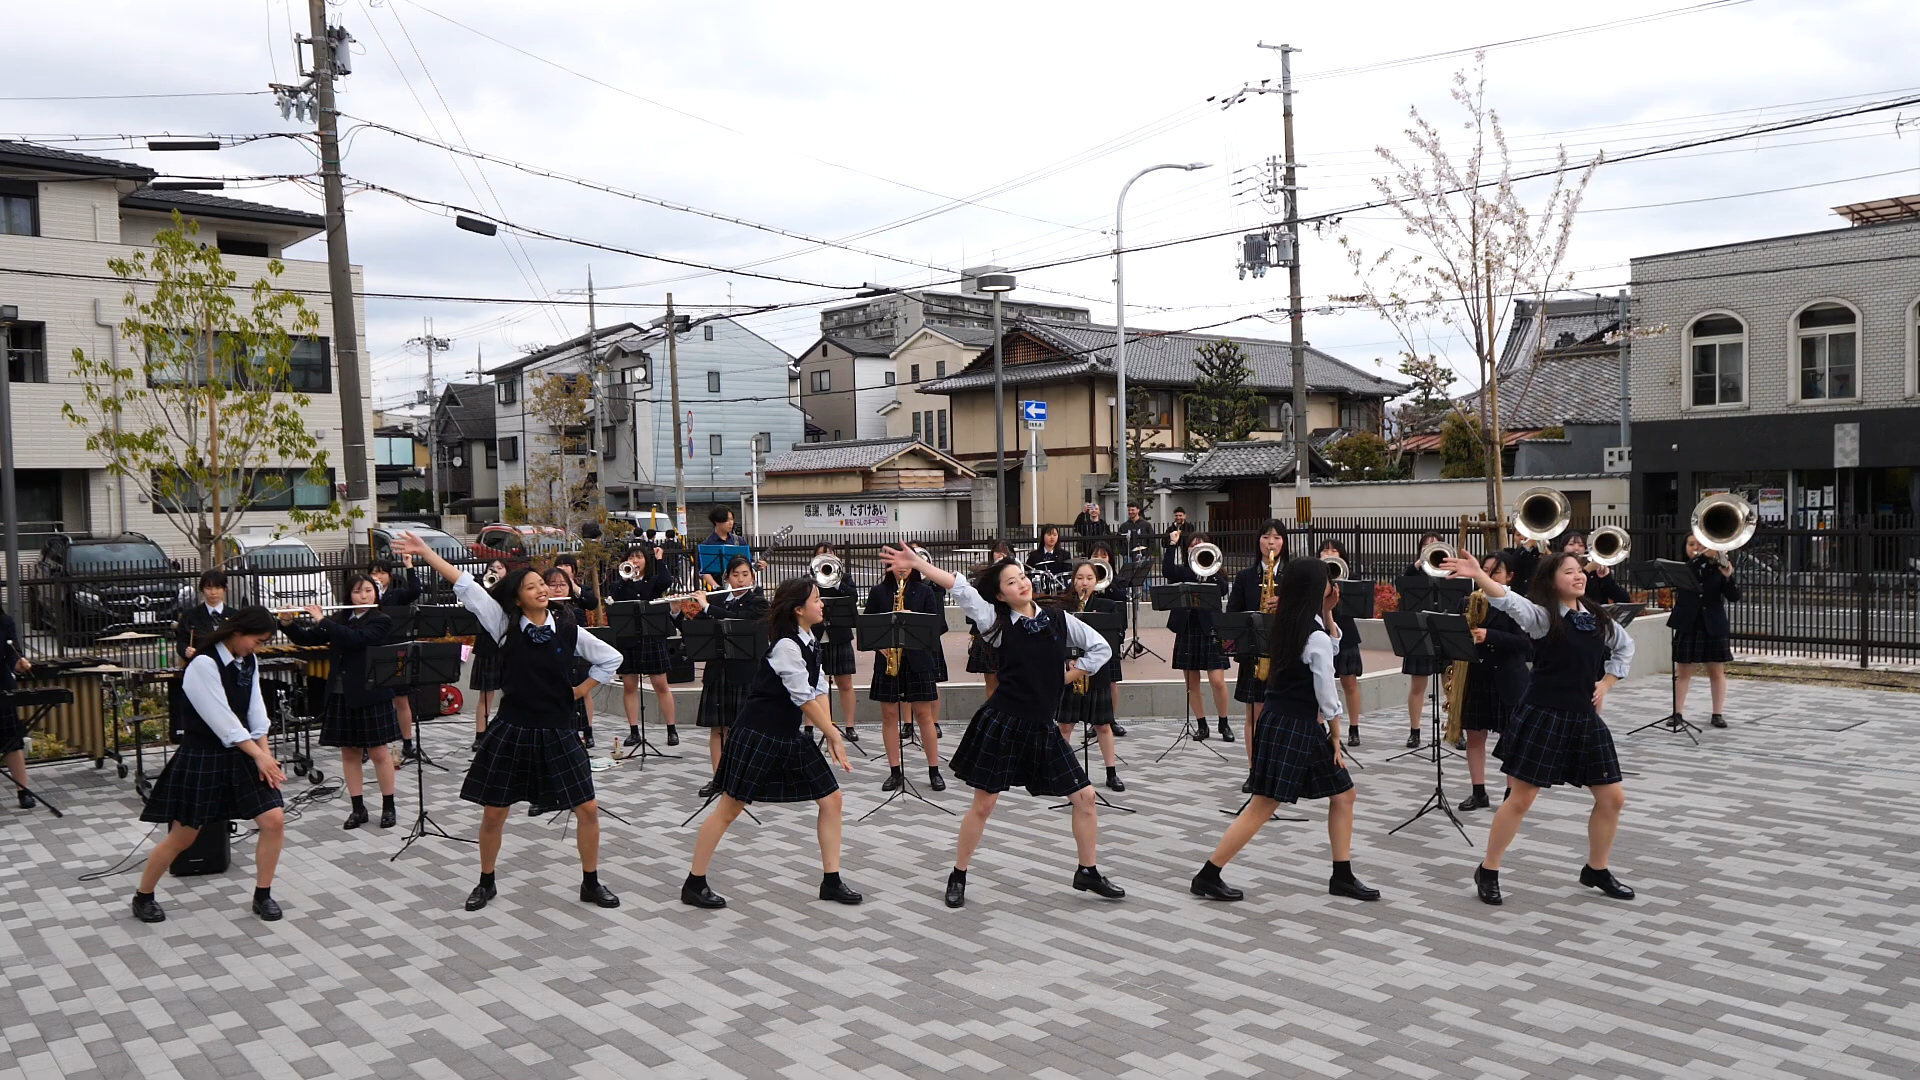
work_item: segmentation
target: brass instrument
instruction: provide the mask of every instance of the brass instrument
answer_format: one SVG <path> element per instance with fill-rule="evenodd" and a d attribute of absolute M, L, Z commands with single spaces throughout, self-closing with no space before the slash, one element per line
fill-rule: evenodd
<path fill-rule="evenodd" d="M 1449 576 L 1450 572 L 1445 566 L 1445 562 L 1456 557 L 1457 552 L 1454 546 L 1443 541 L 1435 540 L 1422 547 L 1416 559 L 1416 563 L 1421 571 L 1430 577 L 1443 578 Z"/>
<path fill-rule="evenodd" d="M 1350 568 L 1345 560 L 1339 556 L 1323 556 L 1321 560 L 1328 565 L 1331 579 L 1335 581 L 1349 580 L 1350 574 Z"/>
<path fill-rule="evenodd" d="M 1753 538 L 1758 526 L 1757 509 L 1742 496 L 1729 492 L 1706 496 L 1696 504 L 1691 516 L 1691 533 L 1693 538 L 1711 553 L 1724 572 L 1731 572 L 1731 564 L 1725 553 L 1744 547 Z"/>
<path fill-rule="evenodd" d="M 884 650 L 886 674 L 890 677 L 899 677 L 904 657 L 904 648 L 898 647 Z M 905 610 L 905 600 L 908 582 L 907 577 L 899 576 L 893 611 L 897 612 Z"/>
<path fill-rule="evenodd" d="M 1109 563 L 1094 558 L 1089 564 L 1094 569 L 1095 579 L 1094 592 L 1104 592 L 1108 589 L 1115 577 L 1115 571 Z"/>
<path fill-rule="evenodd" d="M 1445 677 L 1445 704 L 1447 715 L 1446 726 L 1442 736 L 1443 744 L 1458 743 L 1462 736 L 1467 682 L 1472 661 L 1455 660 L 1450 665 Z M 1475 590 L 1467 599 L 1464 610 L 1469 629 L 1479 629 L 1484 625 L 1490 606 L 1488 598 L 1483 591 Z"/>
<path fill-rule="evenodd" d="M 1274 600 L 1276 594 L 1275 573 L 1278 559 L 1265 562 L 1260 596 L 1261 602 L 1260 611 L 1266 612 L 1270 603 Z M 1255 678 L 1263 683 L 1268 679 L 1271 668 L 1271 657 L 1263 656 L 1256 661 L 1254 672 Z"/>
<path fill-rule="evenodd" d="M 641 567 L 630 561 L 623 561 L 618 567 L 618 575 L 623 581 L 632 582 L 638 580 L 641 575 Z"/>
<path fill-rule="evenodd" d="M 1572 520 L 1571 502 L 1557 489 L 1546 486 L 1536 486 L 1524 490 L 1516 497 L 1512 517 L 1512 526 L 1516 534 L 1529 541 L 1546 542 L 1558 536 L 1568 528 Z"/>
<path fill-rule="evenodd" d="M 844 569 L 842 562 L 835 556 L 829 553 L 823 553 L 813 557 L 809 564 L 809 573 L 813 578 L 817 587 L 824 591 L 837 588 L 843 579 Z"/>
<path fill-rule="evenodd" d="M 1078 679 L 1073 681 L 1073 692 L 1077 695 L 1084 696 L 1088 691 L 1089 678 Z M 1092 596 L 1078 596 L 1075 611 L 1083 614 Z M 1100 565 L 1096 561 L 1093 565 Z M 1096 590 L 1100 587 L 1097 583 Z"/>
<path fill-rule="evenodd" d="M 1609 567 L 1619 564 L 1628 558 L 1631 547 L 1631 537 L 1625 530 L 1615 526 L 1603 526 L 1593 531 L 1588 543 L 1588 562 Z"/>
<path fill-rule="evenodd" d="M 502 572 L 495 569 L 489 568 L 481 578 L 481 583 L 485 589 L 491 590 L 498 584 L 502 576 Z"/>
<path fill-rule="evenodd" d="M 1196 577 L 1202 579 L 1210 578 L 1219 573 L 1223 565 L 1223 557 L 1220 547 L 1210 542 L 1202 541 L 1191 546 L 1187 553 L 1187 563 Z"/>

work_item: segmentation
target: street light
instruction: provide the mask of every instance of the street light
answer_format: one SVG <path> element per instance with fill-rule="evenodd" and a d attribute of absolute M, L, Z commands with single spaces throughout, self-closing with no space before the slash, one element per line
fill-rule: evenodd
<path fill-rule="evenodd" d="M 1127 449 L 1124 431 L 1128 415 L 1126 380 L 1126 339 L 1125 326 L 1122 218 L 1126 196 L 1133 183 L 1145 175 L 1160 170 L 1175 169 L 1189 172 L 1210 167 L 1207 163 L 1194 162 L 1186 164 L 1165 163 L 1141 169 L 1122 186 L 1116 206 L 1114 237 L 1116 309 L 1116 394 L 1120 428 L 1117 476 L 1119 489 L 1120 515 L 1123 519 L 1128 498 Z"/>
<path fill-rule="evenodd" d="M 994 345 L 994 389 L 996 456 L 996 537 L 1003 540 L 1007 537 L 1005 517 L 1007 504 L 1005 492 L 1004 388 L 1002 354 L 1002 295 L 1016 288 L 1016 279 L 1011 273 L 982 273 L 976 280 L 976 289 L 992 296 L 992 333 Z M 1029 476 L 1029 483 L 1036 482 L 1036 478 Z"/>

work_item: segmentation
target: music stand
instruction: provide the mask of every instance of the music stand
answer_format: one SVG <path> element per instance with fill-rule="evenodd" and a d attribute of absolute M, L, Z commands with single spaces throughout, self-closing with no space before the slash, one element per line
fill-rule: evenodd
<path fill-rule="evenodd" d="M 877 613 L 862 613 L 856 616 L 857 650 L 864 652 L 880 652 L 896 648 L 931 652 L 942 649 L 941 636 L 946 630 L 945 615 L 910 611 L 889 611 Z M 953 811 L 930 800 L 920 793 L 904 766 L 904 739 L 902 745 L 902 786 L 855 821 L 864 821 L 905 794 L 952 816 Z"/>
<path fill-rule="evenodd" d="M 720 619 L 703 618 L 684 621 L 681 629 L 690 661 L 721 662 L 757 661 L 768 649 L 767 624 L 758 620 Z M 716 789 L 681 825 L 687 825 L 713 802 L 720 794 Z M 745 814 L 758 825 L 759 819 L 748 809 Z"/>
<path fill-rule="evenodd" d="M 1117 580 L 1126 585 L 1129 593 L 1128 606 L 1131 612 L 1132 636 L 1118 655 L 1123 659 L 1136 659 L 1145 655 L 1152 655 L 1163 662 L 1167 659 L 1146 645 L 1139 639 L 1139 606 L 1140 598 L 1153 571 L 1153 564 L 1145 559 L 1129 562 L 1115 569 Z"/>
<path fill-rule="evenodd" d="M 675 629 L 670 612 L 666 606 L 654 601 L 613 601 L 606 604 L 609 631 L 616 649 L 624 643 L 651 639 L 665 642 L 674 636 Z M 640 759 L 639 768 L 644 768 L 646 756 L 678 760 L 682 755 L 668 755 L 649 742 L 646 732 L 646 696 L 643 687 L 639 695 L 640 708 L 639 741 L 629 754 L 621 755 L 617 744 L 611 755 L 617 761 Z"/>
<path fill-rule="evenodd" d="M 1636 584 L 1650 591 L 1667 588 L 1680 592 L 1700 592 L 1700 581 L 1689 563 L 1673 560 L 1657 559 L 1635 565 L 1632 572 Z M 1670 661 L 1670 715 L 1628 731 L 1628 735 L 1655 728 L 1664 728 L 1671 733 L 1684 733 L 1698 746 L 1703 729 L 1684 718 L 1678 709 L 1677 674 L 1678 664 Z M 1669 613 L 1669 632 L 1673 630 Z"/>
<path fill-rule="evenodd" d="M 1156 585 L 1151 588 L 1151 602 L 1153 610 L 1201 610 L 1219 613 L 1221 604 L 1221 587 L 1214 581 L 1184 582 Z M 1180 732 L 1155 760 L 1158 764 L 1184 741 L 1200 746 L 1224 762 L 1227 758 L 1209 744 L 1192 739 L 1191 695 L 1187 694 L 1183 684 L 1182 691 L 1183 712 Z"/>
<path fill-rule="evenodd" d="M 1115 651 L 1115 656 L 1119 655 L 1119 641 L 1126 634 L 1127 614 L 1123 611 L 1088 611 L 1072 613 L 1074 617 L 1101 635 Z M 1089 723 L 1080 738 L 1083 772 L 1087 773 L 1091 784 L 1089 743 L 1095 740 Z M 1098 785 L 1094 785 L 1096 804 L 1122 812 L 1136 813 L 1137 809 L 1116 804 L 1107 799 Z M 1068 659 L 1076 659 L 1083 655 L 1078 649 L 1068 647 Z M 1071 808 L 1071 802 L 1050 805 L 1049 809 Z M 1089 686 L 1086 693 L 1108 692 L 1105 686 L 1097 691 Z M 1069 688 L 1063 691 L 1063 697 L 1074 692 Z M 1095 676 L 1090 673 L 1089 681 Z"/>
<path fill-rule="evenodd" d="M 371 647 L 367 651 L 367 689 L 391 689 L 407 694 L 414 686 L 442 684 L 457 680 L 462 662 L 462 646 L 456 643 L 410 642 Z M 431 818 L 425 803 L 424 767 L 427 763 L 424 752 L 416 757 L 417 818 L 399 848 L 389 859 L 394 862 L 417 841 L 430 834 L 458 842 L 473 843 L 478 841 L 449 834 Z"/>
<path fill-rule="evenodd" d="M 484 633 L 476 616 L 462 605 L 423 605 L 403 610 L 394 616 L 392 636 L 397 640 L 414 640 L 474 636 Z"/>
<path fill-rule="evenodd" d="M 1343 579 L 1335 582 L 1340 594 L 1340 600 L 1336 609 L 1343 611 L 1352 619 L 1371 619 L 1375 617 L 1375 584 L 1370 581 L 1348 580 Z"/>
<path fill-rule="evenodd" d="M 1463 615 L 1423 611 L 1386 612 L 1383 619 L 1394 654 L 1404 658 L 1417 657 L 1449 661 L 1472 660 L 1476 655 L 1476 644 Z M 1435 788 L 1414 815 L 1389 831 L 1389 835 L 1396 833 L 1428 813 L 1436 811 L 1443 813 L 1471 847 L 1471 842 L 1444 791 L 1444 753 L 1440 742 L 1441 724 L 1438 682 L 1430 682 L 1434 731 L 1430 750 L 1435 772 Z"/>
<path fill-rule="evenodd" d="M 697 572 L 719 580 L 724 577 L 727 565 L 735 555 L 752 559 L 751 548 L 743 544 L 703 544 L 696 545 L 697 561 Z"/>
<path fill-rule="evenodd" d="M 1400 597 L 1402 611 L 1457 614 L 1463 611 L 1467 597 L 1473 591 L 1474 583 L 1469 579 L 1438 578 L 1422 573 L 1401 576 L 1394 583 Z M 1388 762 L 1425 753 L 1422 746 L 1388 757 Z M 1436 710 L 1440 707 L 1439 683 L 1430 683 L 1430 694 Z M 1427 676 L 1430 680 L 1445 677 L 1445 668 Z M 1444 747 L 1443 753 L 1459 757 L 1451 747 Z M 1343 591 L 1343 603 L 1347 597 Z"/>

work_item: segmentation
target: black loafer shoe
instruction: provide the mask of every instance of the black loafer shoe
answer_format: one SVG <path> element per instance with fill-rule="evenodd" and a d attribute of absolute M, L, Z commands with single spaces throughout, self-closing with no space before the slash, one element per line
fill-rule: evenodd
<path fill-rule="evenodd" d="M 579 894 L 580 901 L 590 902 L 602 908 L 617 908 L 620 904 L 619 898 L 604 884 L 582 885 Z"/>
<path fill-rule="evenodd" d="M 1483 791 L 1471 794 L 1457 805 L 1457 809 L 1462 812 L 1468 812 L 1479 809 L 1490 808 L 1490 802 L 1487 795 Z"/>
<path fill-rule="evenodd" d="M 680 745 L 680 739 L 675 725 L 668 725 L 666 729 L 666 744 L 670 747 Z"/>
<path fill-rule="evenodd" d="M 138 920 L 147 923 L 158 923 L 166 920 L 165 913 L 155 896 L 136 894 L 132 902 L 132 912 Z"/>
<path fill-rule="evenodd" d="M 947 790 L 947 784 L 939 767 L 930 767 L 929 772 L 929 787 L 936 792 Z"/>
<path fill-rule="evenodd" d="M 1194 741 L 1205 741 L 1209 736 L 1209 730 L 1204 722 L 1200 722 L 1195 724 L 1195 726 L 1191 736 Z"/>
<path fill-rule="evenodd" d="M 355 830 L 370 820 L 369 816 L 364 808 L 352 809 L 343 826 L 344 830 Z"/>
<path fill-rule="evenodd" d="M 394 827 L 397 823 L 397 814 L 395 809 L 390 807 L 385 807 L 382 811 L 379 821 L 379 827 L 384 829 Z"/>
<path fill-rule="evenodd" d="M 1331 878 L 1329 885 L 1329 895 L 1349 898 L 1364 901 L 1378 901 L 1381 895 L 1378 890 L 1367 886 L 1353 878 Z"/>
<path fill-rule="evenodd" d="M 582 740 L 584 747 L 591 749 L 595 747 L 595 743 L 594 734 L 591 728 L 582 731 Z"/>
<path fill-rule="evenodd" d="M 1118 900 L 1127 895 L 1123 889 L 1113 884 L 1095 869 L 1091 870 L 1077 869 L 1072 884 L 1075 891 L 1090 891 L 1104 898 Z"/>
<path fill-rule="evenodd" d="M 483 735 L 476 735 L 469 752 L 475 754 L 479 752 L 483 739 Z"/>
<path fill-rule="evenodd" d="M 951 909 L 955 909 L 963 907 L 965 903 L 966 878 L 950 875 L 945 891 L 944 898 L 945 906 Z"/>
<path fill-rule="evenodd" d="M 1126 737 L 1127 731 L 1125 727 L 1116 720 L 1111 725 L 1112 734 L 1117 738 Z"/>
<path fill-rule="evenodd" d="M 1219 722 L 1219 734 L 1222 741 L 1229 742 L 1233 742 L 1235 737 L 1227 719 L 1223 718 Z"/>
<path fill-rule="evenodd" d="M 860 740 L 856 730 L 850 726 L 842 729 L 843 739 L 850 744 L 858 744 Z"/>
<path fill-rule="evenodd" d="M 719 781 L 716 777 L 697 791 L 697 796 L 702 799 L 710 799 L 714 797 L 719 790 Z"/>
<path fill-rule="evenodd" d="M 1711 727 L 1724 729 L 1729 726 L 1721 714 L 1715 713 L 1710 716 L 1709 723 Z"/>
<path fill-rule="evenodd" d="M 1251 778 L 1244 780 L 1239 791 L 1244 794 L 1251 794 L 1252 790 L 1251 783 Z"/>
<path fill-rule="evenodd" d="M 18 792 L 18 804 L 21 809 L 31 809 L 38 805 L 38 799 L 29 791 L 22 790 Z"/>
<path fill-rule="evenodd" d="M 265 922 L 280 921 L 283 917 L 282 907 L 269 895 L 264 898 L 257 898 L 252 903 L 252 912 Z"/>
<path fill-rule="evenodd" d="M 622 742 L 622 745 L 630 748 L 639 746 L 641 742 L 641 737 L 637 729 L 633 729 L 630 733 Z"/>
<path fill-rule="evenodd" d="M 470 912 L 480 910 L 498 895 L 495 885 L 477 885 L 470 893 L 465 903 L 465 910 Z"/>
<path fill-rule="evenodd" d="M 1406 748 L 1411 749 L 1418 749 L 1421 745 L 1421 732 L 1417 729 L 1410 729 L 1406 743 Z"/>
<path fill-rule="evenodd" d="M 1611 898 L 1621 900 L 1633 900 L 1636 895 L 1634 890 L 1620 882 L 1606 869 L 1596 870 L 1583 865 L 1578 879 L 1582 885 L 1599 889 L 1605 895 Z"/>
<path fill-rule="evenodd" d="M 1499 906 L 1503 903 L 1498 871 L 1491 871 L 1479 865 L 1474 872 L 1474 880 L 1479 898 L 1485 904 Z"/>
<path fill-rule="evenodd" d="M 819 890 L 819 900 L 830 901 L 848 905 L 856 905 L 861 903 L 863 899 L 862 894 L 853 890 L 841 882 L 829 883 L 823 881 Z"/>
<path fill-rule="evenodd" d="M 1126 785 L 1117 772 L 1110 770 L 1107 775 L 1106 784 L 1109 790 L 1116 792 L 1124 792 L 1126 789 Z"/>
<path fill-rule="evenodd" d="M 892 792 L 901 789 L 904 784 L 903 773 L 897 770 L 890 773 L 881 788 L 882 792 Z"/>
<path fill-rule="evenodd" d="M 695 887 L 683 883 L 680 900 L 683 904 L 705 909 L 720 909 L 727 907 L 727 900 L 716 894 L 705 884 Z"/>
<path fill-rule="evenodd" d="M 1358 747 L 1361 743 L 1360 732 L 1356 725 L 1349 728 L 1347 739 L 1347 745 L 1351 747 Z"/>
<path fill-rule="evenodd" d="M 1190 884 L 1190 892 L 1194 895 L 1210 900 L 1231 902 L 1241 900 L 1245 897 L 1242 890 L 1228 885 L 1219 878 L 1204 879 L 1197 875 Z"/>

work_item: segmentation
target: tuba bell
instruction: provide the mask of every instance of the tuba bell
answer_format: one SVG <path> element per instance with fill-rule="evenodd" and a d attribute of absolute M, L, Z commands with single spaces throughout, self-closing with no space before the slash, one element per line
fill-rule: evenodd
<path fill-rule="evenodd" d="M 1203 579 L 1211 578 L 1221 570 L 1223 565 L 1223 556 L 1220 548 L 1211 542 L 1203 541 L 1192 545 L 1188 551 L 1187 558 L 1188 565 L 1196 577 Z"/>
<path fill-rule="evenodd" d="M 1588 562 L 1609 567 L 1623 563 L 1629 556 L 1631 548 L 1631 537 L 1625 530 L 1615 526 L 1603 526 L 1593 531 L 1588 541 Z"/>
<path fill-rule="evenodd" d="M 1105 592 L 1114 580 L 1115 572 L 1112 566 L 1107 562 L 1096 559 L 1089 562 L 1095 574 L 1094 592 Z"/>
<path fill-rule="evenodd" d="M 1516 534 L 1529 541 L 1543 542 L 1552 540 L 1567 529 L 1572 520 L 1571 505 L 1566 496 L 1557 489 L 1545 486 L 1536 486 L 1524 490 L 1515 499 L 1512 517 L 1512 526 Z"/>
<path fill-rule="evenodd" d="M 842 581 L 844 572 L 843 565 L 839 558 L 829 553 L 823 553 L 813 557 L 809 564 L 809 573 L 817 586 L 824 591 L 837 588 Z"/>
<path fill-rule="evenodd" d="M 1758 526 L 1757 509 L 1743 497 L 1730 491 L 1707 496 L 1697 503 L 1691 514 L 1691 535 L 1704 547 L 1723 554 L 1744 546 L 1751 540 Z"/>
<path fill-rule="evenodd" d="M 495 569 L 489 568 L 485 573 L 481 579 L 483 588 L 490 590 L 498 584 L 502 575 L 500 571 Z"/>
<path fill-rule="evenodd" d="M 1333 556 L 1322 556 L 1322 561 L 1328 565 L 1331 579 L 1335 581 L 1349 580 L 1350 568 L 1345 560 L 1338 555 Z"/>
<path fill-rule="evenodd" d="M 1422 572 L 1431 577 L 1442 578 L 1450 576 L 1450 572 L 1445 565 L 1447 561 L 1456 557 L 1457 552 L 1454 546 L 1440 540 L 1435 540 L 1422 547 L 1416 559 L 1416 563 Z"/>

